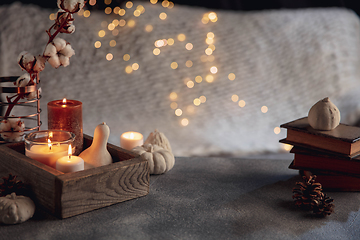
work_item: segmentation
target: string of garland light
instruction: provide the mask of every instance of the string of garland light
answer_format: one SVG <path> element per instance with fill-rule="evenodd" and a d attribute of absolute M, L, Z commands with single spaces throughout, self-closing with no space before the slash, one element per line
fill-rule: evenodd
<path fill-rule="evenodd" d="M 184 63 L 176 60 L 169 62 L 168 67 L 173 70 L 181 68 L 193 68 L 199 64 L 197 57 L 207 70 L 203 71 L 203 75 L 188 76 L 183 79 L 184 85 L 190 90 L 201 87 L 204 84 L 213 84 L 217 81 L 222 81 L 226 79 L 217 79 L 218 73 L 222 71 L 216 64 L 216 34 L 209 30 L 204 37 L 204 45 L 195 44 L 188 40 L 185 32 L 179 32 L 174 35 L 167 38 L 159 38 L 153 42 L 152 54 L 155 58 L 164 54 L 174 46 L 183 46 L 183 51 L 191 53 L 196 49 L 203 48 L 203 52 L 199 57 L 192 53 Z M 102 0 L 107 6 L 104 10 L 104 14 L 115 17 L 111 22 L 101 21 L 101 28 L 97 34 L 99 39 L 94 42 L 94 47 L 99 50 L 105 43 L 103 39 L 107 34 L 111 33 L 111 35 L 116 36 L 120 33 L 120 28 L 124 27 L 129 29 L 137 27 L 137 21 L 146 11 L 145 7 L 141 4 L 130 1 L 121 6 L 110 7 L 112 0 Z M 168 96 L 170 109 L 173 111 L 175 117 L 179 119 L 179 124 L 184 127 L 188 126 L 192 117 L 196 114 L 198 108 L 207 102 L 207 98 L 204 94 L 196 97 L 186 105 L 180 105 L 182 94 L 181 92 L 171 92 Z M 156 0 L 149 0 L 152 5 L 160 5 L 165 9 L 160 12 L 158 16 L 152 18 L 152 22 L 148 22 L 144 27 L 144 32 L 151 33 L 154 29 L 155 21 L 175 21 L 172 17 L 172 12 L 169 10 L 175 7 L 173 2 L 167 0 L 159 2 Z M 134 61 L 141 56 L 131 55 L 125 52 L 121 57 L 123 61 L 129 63 L 124 68 L 125 74 L 132 74 L 142 68 L 141 64 Z M 199 23 L 205 25 L 211 29 L 212 24 L 218 24 L 218 15 L 212 11 L 199 16 Z M 238 105 L 240 111 L 244 108 L 248 107 L 248 102 L 235 93 L 232 93 L 229 100 Z M 237 77 L 235 72 L 228 72 L 226 80 L 231 82 L 236 81 Z M 112 61 L 115 57 L 111 51 L 104 54 L 107 61 Z M 91 14 L 89 10 L 83 10 L 77 14 L 84 17 L 89 17 Z M 110 48 L 114 48 L 119 44 L 113 39 L 107 43 Z M 270 111 L 268 106 L 264 105 L 258 110 L 265 114 Z M 278 126 L 274 126 L 273 130 L 273 134 L 280 134 L 281 130 Z M 89 6 L 96 6 L 97 0 L 89 0 Z M 124 15 L 129 16 L 134 16 L 131 18 L 123 19 Z M 50 15 L 50 19 L 56 16 Z M 289 148 L 285 144 L 284 149 Z"/>

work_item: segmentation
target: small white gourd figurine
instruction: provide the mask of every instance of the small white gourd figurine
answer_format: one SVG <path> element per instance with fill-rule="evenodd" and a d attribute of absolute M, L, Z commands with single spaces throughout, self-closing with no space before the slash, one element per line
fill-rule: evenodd
<path fill-rule="evenodd" d="M 107 142 L 110 134 L 110 130 L 108 126 L 104 121 L 102 124 L 100 124 L 95 128 L 94 133 L 93 141 L 90 147 L 81 152 L 79 156 L 80 157 L 84 160 L 85 164 L 85 169 L 111 164 L 112 162 L 112 158 L 110 154 L 107 149 Z"/>
<path fill-rule="evenodd" d="M 150 133 L 147 139 L 145 140 L 144 145 L 148 144 L 157 145 L 171 152 L 172 152 L 171 146 L 169 141 L 165 135 L 161 132 L 156 129 L 155 130 L 155 131 Z"/>
<path fill-rule="evenodd" d="M 340 112 L 338 108 L 332 103 L 328 97 L 319 101 L 314 105 L 313 105 L 309 111 L 308 116 L 308 121 L 311 127 L 317 130 L 331 130 L 335 128 L 339 125 L 340 121 Z"/>
<path fill-rule="evenodd" d="M 26 221 L 33 216 L 33 215 L 35 211 L 35 205 L 33 201 L 28 197 L 22 196 L 17 196 L 15 192 L 12 193 L 4 197 L 0 197 L 0 222 L 6 224 L 16 224 L 21 223 Z"/>

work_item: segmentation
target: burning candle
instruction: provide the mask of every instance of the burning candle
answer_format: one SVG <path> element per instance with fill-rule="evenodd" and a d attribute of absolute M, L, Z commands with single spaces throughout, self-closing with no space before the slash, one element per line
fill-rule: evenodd
<path fill-rule="evenodd" d="M 58 159 L 64 156 L 67 156 L 69 143 L 71 143 L 74 139 L 74 135 L 69 132 L 62 131 L 58 131 L 54 130 L 55 131 L 40 131 L 31 133 L 25 137 L 25 155 L 28 157 L 38 161 L 51 167 L 55 168 L 57 159 Z"/>
<path fill-rule="evenodd" d="M 56 169 L 64 173 L 74 172 L 84 170 L 84 160 L 81 158 L 77 156 L 72 156 L 72 152 L 71 145 L 69 145 L 68 152 L 68 156 L 65 156 L 58 159 L 56 163 Z"/>
<path fill-rule="evenodd" d="M 134 147 L 143 145 L 143 136 L 141 133 L 135 132 L 124 132 L 120 137 L 120 146 L 123 148 L 127 150 L 132 150 Z"/>
<path fill-rule="evenodd" d="M 82 151 L 83 147 L 83 132 L 82 109 L 82 102 L 75 100 L 69 100 L 65 98 L 62 100 L 56 100 L 49 102 L 47 106 L 48 110 L 48 129 L 56 129 L 63 130 L 71 132 L 75 134 L 75 139 L 74 143 L 75 149 L 75 155 L 77 155 Z"/>

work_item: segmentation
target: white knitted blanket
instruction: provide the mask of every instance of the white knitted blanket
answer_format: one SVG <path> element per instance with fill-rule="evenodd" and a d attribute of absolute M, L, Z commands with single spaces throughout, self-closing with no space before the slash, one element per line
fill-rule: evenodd
<path fill-rule="evenodd" d="M 359 19 L 353 12 L 341 9 L 315 9 L 245 12 L 217 11 L 217 22 L 201 23 L 202 17 L 210 10 L 176 5 L 171 10 L 158 5 L 141 2 L 146 11 L 139 17 L 134 17 L 133 12 L 140 3 L 136 2 L 123 17 L 113 14 L 107 15 L 102 12 L 92 12 L 89 18 L 77 16 L 75 22 L 76 30 L 73 35 L 62 35 L 75 49 L 76 55 L 71 58 L 69 67 L 54 69 L 48 64 L 41 74 L 42 96 L 41 100 L 43 129 L 47 128 L 46 102 L 64 97 L 83 101 L 84 133 L 92 135 L 97 124 L 105 121 L 111 128 L 110 142 L 119 145 L 120 133 L 131 130 L 141 132 L 145 137 L 155 129 L 162 131 L 169 139 L 176 156 L 205 155 L 225 153 L 236 154 L 264 151 L 278 151 L 281 147 L 277 140 L 286 137 L 285 129 L 276 135 L 273 130 L 281 124 L 307 115 L 309 109 L 317 101 L 328 96 L 338 107 L 342 114 L 342 122 L 353 123 L 360 114 L 359 64 L 360 60 Z M 13 4 L 0 8 L 0 76 L 21 75 L 21 71 L 16 62 L 19 53 L 25 49 L 35 55 L 42 53 L 47 41 L 46 31 L 52 23 L 48 17 L 51 11 L 32 6 Z M 115 37 L 107 27 L 114 19 L 135 20 L 135 26 L 115 27 L 120 33 Z M 205 42 L 208 32 L 214 33 L 214 60 L 203 62 L 207 46 Z M 173 38 L 175 43 L 160 48 L 161 53 L 157 56 L 153 54 L 155 40 Z M 127 75 L 125 67 L 134 63 L 139 63 L 139 69 Z M 170 106 L 175 101 L 178 108 L 182 110 L 182 115 L 178 117 Z M 192 102 L 201 96 L 206 96 L 206 101 L 197 106 Z M 185 34 L 186 40 L 181 42 L 176 37 L 181 33 Z M 210 84 L 204 79 L 209 74 L 215 78 Z M 148 33 L 143 29 L 150 23 L 154 29 Z M 97 33 L 104 28 L 106 36 L 101 39 Z M 158 17 L 162 11 L 168 14 L 164 21 Z M 209 70 L 213 66 L 217 67 L 217 74 L 211 74 Z M 123 54 L 130 54 L 130 61 L 123 61 Z M 169 98 L 172 91 L 178 94 L 174 101 Z M 180 121 L 185 118 L 189 121 L 187 126 L 182 126 Z M 95 41 L 101 41 L 102 45 L 99 49 L 94 47 Z M 192 50 L 185 50 L 186 43 L 192 43 Z M 235 73 L 235 80 L 228 80 L 229 73 Z M 185 83 L 193 80 L 194 86 L 190 89 Z M 115 48 L 108 45 L 111 40 L 117 41 Z M 111 61 L 106 60 L 107 53 L 112 53 L 113 57 Z M 170 67 L 173 61 L 179 65 L 175 70 Z M 202 76 L 202 83 L 195 82 L 196 76 Z M 192 60 L 192 68 L 185 65 L 187 60 Z M 245 107 L 239 107 L 239 100 L 245 101 Z"/>

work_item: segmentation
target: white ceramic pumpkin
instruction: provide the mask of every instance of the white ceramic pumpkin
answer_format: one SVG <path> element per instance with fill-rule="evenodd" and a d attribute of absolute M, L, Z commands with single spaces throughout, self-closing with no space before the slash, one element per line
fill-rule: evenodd
<path fill-rule="evenodd" d="M 169 140 L 167 138 L 164 134 L 156 129 L 155 131 L 150 133 L 148 137 L 145 141 L 144 144 L 148 144 L 157 145 L 171 152 L 173 152 L 172 151 Z"/>
<path fill-rule="evenodd" d="M 161 147 L 157 145 L 147 144 L 142 145 L 144 146 L 138 146 L 131 150 L 140 155 L 140 157 L 148 161 L 150 170 L 150 174 L 162 174 L 172 169 L 175 163 L 175 159 L 173 154 L 168 150 Z"/>
<path fill-rule="evenodd" d="M 340 112 L 336 105 L 332 103 L 328 97 L 319 101 L 310 108 L 308 115 L 308 121 L 311 127 L 318 130 L 331 130 L 335 128 L 339 125 L 340 121 Z"/>
<path fill-rule="evenodd" d="M 28 197 L 22 196 L 18 196 L 14 193 L 11 194 L 4 197 L 0 197 L 0 222 L 6 224 L 14 224 L 21 223 L 26 221 L 33 216 L 33 215 L 35 211 L 35 205 L 33 201 Z"/>

